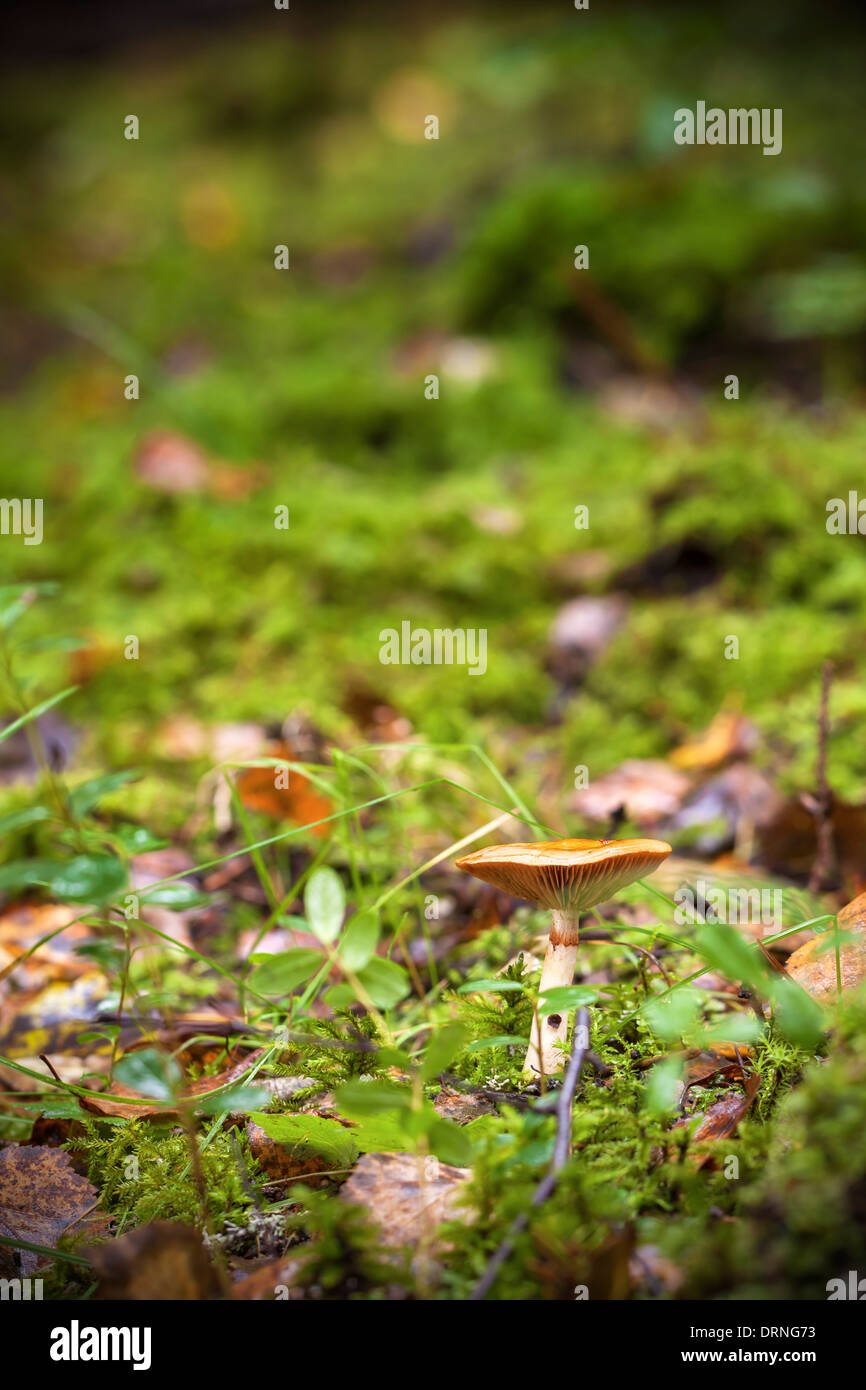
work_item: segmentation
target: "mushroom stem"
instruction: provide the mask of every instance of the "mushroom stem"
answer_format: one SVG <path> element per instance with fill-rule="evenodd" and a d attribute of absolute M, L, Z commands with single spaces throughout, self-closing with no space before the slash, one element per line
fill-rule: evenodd
<path fill-rule="evenodd" d="M 540 993 L 555 988 L 568 986 L 573 983 L 579 936 L 579 915 L 553 909 L 551 927 L 539 988 Z M 543 1071 L 545 1076 L 550 1076 L 562 1070 L 565 1055 L 556 1045 L 566 1041 L 570 1015 L 563 1012 L 533 1019 L 530 1044 L 524 1065 L 524 1074 L 536 1077 Z"/>

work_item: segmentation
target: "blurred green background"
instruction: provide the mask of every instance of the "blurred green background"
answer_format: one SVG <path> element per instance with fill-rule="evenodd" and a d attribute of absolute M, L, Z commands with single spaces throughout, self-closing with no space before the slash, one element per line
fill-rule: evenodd
<path fill-rule="evenodd" d="M 531 789 L 537 756 L 553 756 L 567 793 L 575 763 L 597 776 L 626 757 L 663 753 L 728 703 L 754 718 L 765 738 L 759 757 L 790 787 L 811 785 L 819 665 L 836 659 L 831 781 L 851 799 L 866 793 L 863 665 L 866 541 L 826 533 L 826 501 L 863 486 L 866 190 L 862 181 L 864 44 L 856 10 L 676 5 L 340 7 L 294 4 L 288 14 L 263 6 L 184 7 L 84 25 L 78 43 L 8 48 L 2 93 L 1 262 L 8 306 L 0 342 L 0 492 L 45 499 L 43 545 L 0 536 L 3 582 L 58 580 L 57 598 L 38 606 L 31 631 L 81 635 L 85 650 L 29 656 L 35 700 L 74 680 L 82 687 L 65 709 L 94 765 L 148 764 L 152 774 L 128 792 L 167 825 L 189 813 L 190 777 L 160 750 L 165 720 L 274 722 L 299 709 L 327 734 L 351 743 L 370 734 L 358 710 L 386 706 L 425 739 L 482 741 Z M 697 102 L 784 109 L 784 151 L 771 159 L 754 147 L 676 147 L 672 112 Z M 416 626 L 488 629 L 488 670 L 380 665 L 379 632 L 409 619 Z M 564 673 L 549 636 L 561 606 L 579 595 L 622 595 L 626 620 L 579 678 Z M 573 269 L 574 245 L 589 246 L 589 270 Z M 277 244 L 290 247 L 291 269 L 274 270 Z M 127 635 L 140 638 L 140 660 L 123 660 Z M 140 400 L 124 399 L 126 375 L 140 377 Z M 140 139 L 123 139 L 126 115 L 139 116 Z M 739 376 L 739 400 L 724 399 L 724 378 Z M 439 116 L 440 139 L 423 138 L 427 115 Z M 723 659 L 727 636 L 739 637 L 739 660 Z M 424 398 L 429 373 L 440 377 L 439 400 Z M 274 528 L 275 507 L 289 508 L 290 529 Z M 577 505 L 589 507 L 589 529 L 574 529 Z"/>

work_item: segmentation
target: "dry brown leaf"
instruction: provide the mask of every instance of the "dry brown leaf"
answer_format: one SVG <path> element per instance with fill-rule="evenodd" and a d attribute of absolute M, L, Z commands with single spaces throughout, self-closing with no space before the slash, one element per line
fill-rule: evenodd
<path fill-rule="evenodd" d="M 439 1114 L 459 1125 L 465 1124 L 482 1115 L 497 1113 L 494 1103 L 484 1096 L 461 1092 L 444 1086 L 434 1101 L 434 1107 Z"/>
<path fill-rule="evenodd" d="M 701 1151 L 701 1146 L 710 1142 L 731 1137 L 750 1108 L 760 1086 L 761 1078 L 759 1072 L 752 1072 L 747 1079 L 743 1091 L 731 1092 L 713 1103 L 703 1115 L 691 1138 L 693 1143 L 688 1157 L 699 1168 L 706 1166 L 714 1158 L 711 1152 Z M 686 1117 L 676 1122 L 675 1128 L 689 1124 L 694 1117 Z"/>
<path fill-rule="evenodd" d="M 328 1177 L 324 1171 L 334 1166 L 327 1156 L 305 1144 L 285 1144 L 271 1138 L 261 1126 L 249 1119 L 247 1123 L 247 1136 L 251 1154 L 271 1179 L 275 1181 L 290 1180 L 304 1180 L 312 1187 L 328 1184 Z M 339 1119 L 319 1107 L 307 1112 L 331 1120 L 339 1128 L 344 1128 Z"/>
<path fill-rule="evenodd" d="M 814 864 L 817 853 L 816 823 L 813 815 L 798 799 L 784 803 L 772 820 L 759 828 L 760 859 L 773 871 L 804 877 L 808 876 Z M 866 880 L 866 807 L 834 800 L 832 811 L 832 834 L 834 855 L 845 882 L 859 889 Z"/>
<path fill-rule="evenodd" d="M 140 1118 L 170 1118 L 177 1115 L 177 1108 L 166 1104 L 161 1105 L 126 1086 L 114 1082 L 101 1094 L 80 1097 L 80 1103 L 83 1109 L 89 1113 L 105 1117 Z M 182 1092 L 183 1098 L 193 1100 L 241 1079 L 265 1049 L 260 1049 L 239 1059 L 219 1074 L 201 1078 L 184 1086 Z"/>
<path fill-rule="evenodd" d="M 116 1240 L 88 1247 L 85 1252 L 99 1278 L 98 1299 L 147 1301 L 197 1301 L 213 1297 L 219 1293 L 218 1279 L 199 1232 L 191 1227 L 176 1222 L 156 1221 L 130 1231 Z"/>
<path fill-rule="evenodd" d="M 786 972 L 820 1004 L 831 1004 L 838 996 L 839 982 L 835 949 L 829 943 L 833 938 L 826 933 L 814 936 L 788 958 Z M 842 942 L 839 947 L 839 974 L 843 993 L 856 989 L 866 976 L 866 892 L 857 897 L 839 912 L 837 920 L 840 932 L 853 934 L 856 939 Z"/>
<path fill-rule="evenodd" d="M 754 725 L 740 713 L 722 710 L 716 715 L 707 729 L 695 738 L 687 741 L 671 753 L 670 762 L 681 770 L 702 772 L 713 770 L 730 760 L 747 756 L 753 752 L 758 743 L 758 732 Z"/>
<path fill-rule="evenodd" d="M 278 1289 L 282 1300 L 287 1297 L 283 1290 L 291 1290 L 307 1261 L 302 1258 L 283 1258 L 268 1263 L 238 1281 L 233 1287 L 232 1299 L 243 1301 L 267 1301 L 276 1299 Z"/>
<path fill-rule="evenodd" d="M 16 985 L 21 989 L 35 989 L 54 980 L 71 979 L 92 970 L 92 962 L 74 953 L 74 948 L 91 938 L 92 930 L 76 919 L 80 914 L 80 909 L 57 904 L 20 902 L 9 905 L 0 917 L 0 981 L 14 973 Z M 41 939 L 60 928 L 65 929 L 19 965 L 15 963 Z"/>
<path fill-rule="evenodd" d="M 680 807 L 690 787 L 689 779 L 684 774 L 663 761 L 632 759 L 575 792 L 570 799 L 570 809 L 591 820 L 606 823 L 620 807 L 624 807 L 628 819 L 639 825 L 651 825 L 674 814 Z"/>
<path fill-rule="evenodd" d="M 54 1249 L 62 1235 L 96 1205 L 97 1192 L 89 1182 L 73 1170 L 68 1152 L 46 1146 L 10 1145 L 0 1152 L 0 1232 L 3 1236 Z M 32 1274 L 47 1258 L 30 1251 L 19 1251 L 17 1255 L 19 1273 L 24 1276 Z"/>
<path fill-rule="evenodd" d="M 400 1153 L 370 1153 L 362 1156 L 340 1193 L 340 1199 L 366 1208 L 372 1221 L 380 1226 L 382 1242 L 388 1247 L 415 1246 L 431 1237 L 439 1223 L 454 1217 L 459 1209 L 456 1202 L 462 1186 L 471 1174 L 471 1169 L 454 1167 L 431 1159 L 419 1160 L 415 1155 Z"/>

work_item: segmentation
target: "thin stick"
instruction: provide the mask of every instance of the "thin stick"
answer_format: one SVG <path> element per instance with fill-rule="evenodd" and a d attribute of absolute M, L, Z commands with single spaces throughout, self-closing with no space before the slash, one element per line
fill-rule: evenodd
<path fill-rule="evenodd" d="M 589 1046 L 589 1016 L 586 1007 L 578 1011 L 575 1023 L 572 1050 L 557 1101 L 557 1131 L 553 1155 L 549 1170 L 535 1192 L 529 1210 L 521 1213 L 513 1223 L 509 1233 L 494 1253 L 483 1275 L 471 1293 L 469 1301 L 482 1301 L 491 1289 L 500 1270 L 513 1252 L 516 1239 L 528 1224 L 532 1212 L 544 1204 L 555 1189 L 559 1173 L 568 1160 L 571 1138 L 573 1101 L 579 1077 Z"/>
<path fill-rule="evenodd" d="M 818 893 L 826 880 L 832 867 L 833 855 L 832 793 L 827 778 L 827 755 L 829 735 L 829 696 L 833 673 L 833 663 L 827 660 L 823 666 L 820 704 L 818 722 L 818 747 L 816 776 L 817 792 L 810 800 L 810 807 L 816 822 L 816 854 L 808 885 L 810 893 Z"/>

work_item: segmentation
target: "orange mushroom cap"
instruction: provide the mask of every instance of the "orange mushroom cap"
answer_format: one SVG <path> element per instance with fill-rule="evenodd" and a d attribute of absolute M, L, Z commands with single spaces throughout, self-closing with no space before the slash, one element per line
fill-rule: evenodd
<path fill-rule="evenodd" d="M 671 846 L 662 841 L 646 839 L 603 840 L 581 839 L 563 839 L 558 841 L 496 845 L 475 852 L 456 861 L 457 867 L 517 897 L 549 909 L 576 914 L 612 897 L 625 885 L 653 871 L 671 852 Z"/>

